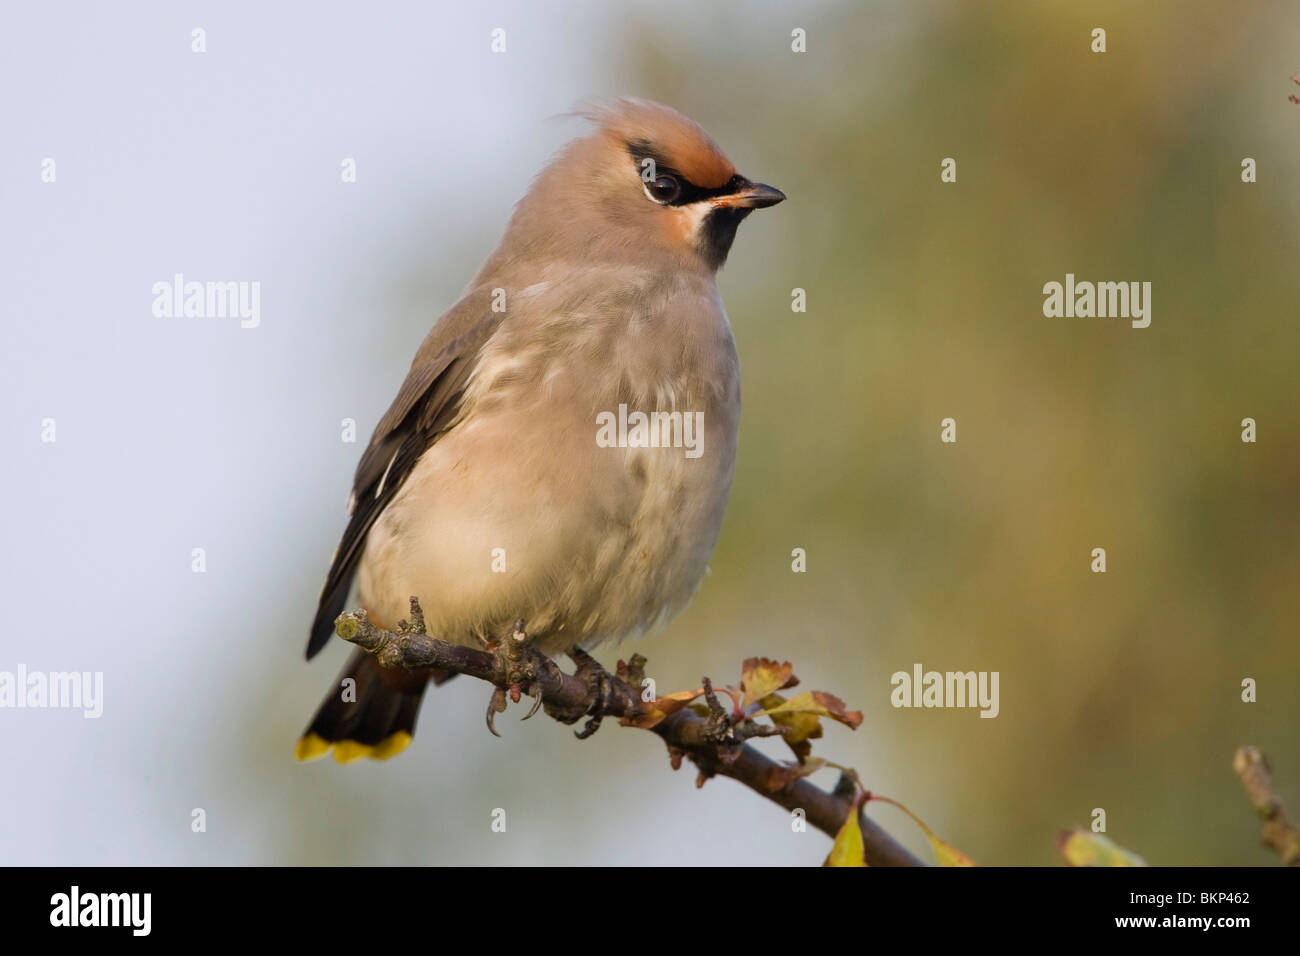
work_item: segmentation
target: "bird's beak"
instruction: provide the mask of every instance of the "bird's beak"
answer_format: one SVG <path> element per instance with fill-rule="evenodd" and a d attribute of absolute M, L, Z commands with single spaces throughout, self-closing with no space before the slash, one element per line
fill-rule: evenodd
<path fill-rule="evenodd" d="M 785 194 L 778 189 L 765 184 L 748 182 L 738 190 L 728 195 L 717 197 L 711 201 L 717 206 L 752 209 L 769 207 L 778 204 L 786 199 Z"/>

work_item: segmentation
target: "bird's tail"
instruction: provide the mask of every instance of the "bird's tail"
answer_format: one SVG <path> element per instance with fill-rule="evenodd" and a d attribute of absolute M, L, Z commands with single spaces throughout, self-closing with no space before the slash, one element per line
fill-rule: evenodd
<path fill-rule="evenodd" d="M 398 668 L 382 668 L 373 655 L 359 648 L 351 657 L 298 742 L 295 754 L 298 760 L 309 760 L 325 755 L 332 747 L 336 761 L 346 764 L 361 758 L 386 759 L 404 750 L 413 737 L 418 712 L 426 686 L 431 677 L 437 685 L 452 676 L 433 672 L 413 672 Z"/>

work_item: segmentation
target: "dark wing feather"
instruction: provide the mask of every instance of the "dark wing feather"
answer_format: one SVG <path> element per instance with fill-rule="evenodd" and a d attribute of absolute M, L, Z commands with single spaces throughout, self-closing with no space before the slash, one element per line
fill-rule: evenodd
<path fill-rule="evenodd" d="M 457 416 L 465 384 L 478 361 L 481 348 L 502 317 L 486 308 L 486 295 L 469 294 L 439 320 L 422 345 L 395 400 L 380 421 L 358 465 L 353 484 L 354 507 L 325 582 L 305 654 L 310 660 L 332 637 L 335 619 L 343 610 L 370 529 L 407 478 L 422 454 L 447 430 Z"/>

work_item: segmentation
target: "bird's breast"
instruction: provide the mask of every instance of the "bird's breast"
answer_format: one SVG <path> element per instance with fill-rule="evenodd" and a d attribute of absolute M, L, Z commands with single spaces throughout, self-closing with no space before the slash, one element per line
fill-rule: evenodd
<path fill-rule="evenodd" d="M 420 594 L 430 625 L 455 641 L 493 636 L 522 617 L 548 653 L 643 631 L 676 612 L 691 598 L 705 571 L 720 528 L 734 469 L 740 406 L 739 373 L 732 336 L 715 291 L 663 288 L 644 283 L 571 302 L 550 286 L 516 297 L 506 318 L 484 349 L 468 384 L 458 420 L 424 455 L 370 535 L 362 587 L 400 607 L 410 594 Z"/>

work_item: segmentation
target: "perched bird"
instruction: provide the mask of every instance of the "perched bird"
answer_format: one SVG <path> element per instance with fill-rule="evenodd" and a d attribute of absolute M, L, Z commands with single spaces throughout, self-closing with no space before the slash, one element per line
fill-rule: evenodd
<path fill-rule="evenodd" d="M 355 578 L 370 621 L 392 630 L 418 596 L 430 635 L 472 647 L 506 639 L 519 621 L 538 650 L 553 655 L 644 632 L 679 611 L 694 595 L 715 545 L 732 481 L 741 401 L 735 342 L 714 280 L 746 215 L 786 198 L 778 189 L 742 177 L 701 127 L 671 108 L 627 98 L 583 110 L 595 130 L 559 151 L 518 203 L 500 243 L 454 305 L 436 321 L 359 462 L 349 503 L 350 517 L 323 589 L 307 649 L 309 659 L 327 643 Z M 333 750 L 338 761 L 392 756 L 409 744 L 429 673 L 380 668 L 371 654 L 356 651 L 296 747 L 301 760 Z M 354 695 L 341 689 L 345 677 L 355 678 Z"/>

